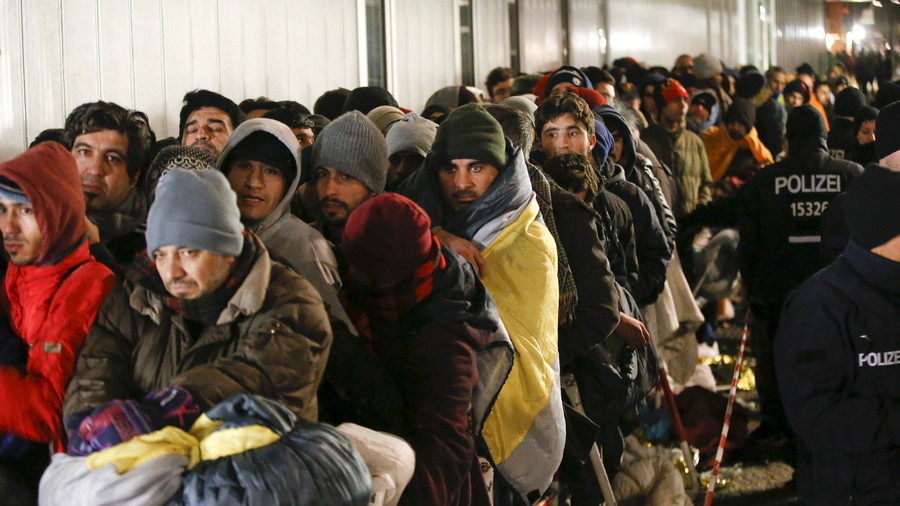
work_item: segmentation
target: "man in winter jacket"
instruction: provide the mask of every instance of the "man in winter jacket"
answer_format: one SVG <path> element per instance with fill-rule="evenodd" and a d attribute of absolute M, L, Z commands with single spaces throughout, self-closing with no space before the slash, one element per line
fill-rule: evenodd
<path fill-rule="evenodd" d="M 742 98 L 736 98 L 724 116 L 722 125 L 713 126 L 701 134 L 709 161 L 710 171 L 713 181 L 719 182 L 725 178 L 733 177 L 743 181 L 753 176 L 759 168 L 774 162 L 773 156 L 758 136 L 755 124 L 756 109 L 751 102 Z"/>
<path fill-rule="evenodd" d="M 758 72 L 751 72 L 740 77 L 737 81 L 735 86 L 737 96 L 748 100 L 755 108 L 755 121 L 754 126 L 758 134 L 759 139 L 769 151 L 774 159 L 783 150 L 784 130 L 784 121 L 779 110 L 779 106 L 783 107 L 775 99 L 772 88 L 766 85 L 766 78 Z"/>
<path fill-rule="evenodd" d="M 98 258 L 109 264 L 127 265 L 144 246 L 143 225 L 147 210 L 146 197 L 136 186 L 148 161 L 147 155 L 155 139 L 146 115 L 138 111 L 129 111 L 116 104 L 102 101 L 80 105 L 70 113 L 65 122 L 64 142 L 74 156 L 86 201 L 88 216 L 98 231 L 89 230 L 92 244 L 99 241 L 109 252 L 93 249 Z"/>
<path fill-rule="evenodd" d="M 829 131 L 827 141 L 830 154 L 836 158 L 848 160 L 852 160 L 855 154 L 856 138 L 856 130 L 854 122 L 858 111 L 866 106 L 866 97 L 859 88 L 849 87 L 837 94 L 834 101 L 834 117 L 831 130 Z"/>
<path fill-rule="evenodd" d="M 593 115 L 584 100 L 572 94 L 567 93 L 550 97 L 541 104 L 535 115 L 535 127 L 538 138 L 538 149 L 534 154 L 539 165 L 543 159 L 566 153 L 577 153 L 590 157 L 597 140 L 595 133 L 596 123 Z M 635 239 L 636 233 L 632 213 L 625 201 L 605 187 L 601 177 L 601 184 L 593 204 L 599 218 L 598 227 L 603 243 L 603 248 L 607 255 L 617 282 L 628 292 L 638 283 L 640 270 Z M 626 307 L 623 311 L 632 316 L 636 315 L 637 308 L 630 296 L 619 303 Z M 600 176 L 598 162 L 595 156 L 591 161 Z M 605 155 L 601 155 L 601 159 L 605 160 Z"/>
<path fill-rule="evenodd" d="M 469 243 L 481 253 L 485 263 L 478 273 L 491 297 L 496 301 L 500 316 L 517 352 L 517 360 L 486 421 L 483 433 L 490 455 L 500 474 L 521 496 L 533 502 L 545 491 L 561 459 L 565 434 L 560 394 L 557 340 L 558 302 L 557 254 L 553 238 L 540 219 L 539 207 L 532 190 L 523 153 L 508 144 L 497 121 L 478 104 L 468 104 L 453 111 L 439 126 L 433 147 L 423 166 L 404 183 L 402 190 L 429 213 L 433 225 Z"/>
<path fill-rule="evenodd" d="M 86 239 L 85 203 L 75 163 L 70 154 L 59 144 L 46 141 L 0 166 L 0 228 L 8 261 L 4 283 L 2 311 L 12 333 L 2 338 L 3 363 L 0 367 L 0 433 L 5 433 L 0 451 L 0 463 L 22 471 L 22 459 L 31 452 L 43 453 L 46 460 L 47 442 L 58 452 L 66 448 L 61 414 L 65 388 L 74 370 L 76 358 L 100 306 L 115 282 L 113 273 L 91 256 Z M 22 351 L 18 360 L 12 360 L 6 351 L 17 347 Z M 24 439 L 34 443 L 23 445 Z"/>
<path fill-rule="evenodd" d="M 346 268 L 343 272 L 346 283 L 343 293 L 349 313 L 356 323 L 363 341 L 385 367 L 402 400 L 401 424 L 396 433 L 412 445 L 416 458 L 415 473 L 403 493 L 400 504 L 459 505 L 485 505 L 490 503 L 476 453 L 478 437 L 486 414 L 477 400 L 480 375 L 491 376 L 480 370 L 479 359 L 501 351 L 504 358 L 501 374 L 506 374 L 511 363 L 511 349 L 498 340 L 498 320 L 493 304 L 470 264 L 441 244 L 431 231 L 431 220 L 419 206 L 399 194 L 387 193 L 371 198 L 351 214 L 343 230 L 341 245 Z M 500 386 L 494 383 L 493 396 Z"/>
<path fill-rule="evenodd" d="M 798 490 L 807 504 L 900 504 L 900 369 L 900 217 L 900 167 L 898 146 L 894 135 L 892 160 L 887 152 L 880 165 L 872 165 L 852 183 L 844 201 L 845 215 L 851 238 L 842 256 L 808 280 L 791 294 L 784 309 L 775 345 L 778 381 L 788 419 L 799 440 Z"/>
<path fill-rule="evenodd" d="M 273 258 L 288 265 L 313 285 L 323 300 L 330 315 L 349 324 L 337 298 L 337 290 L 340 286 L 336 259 L 327 242 L 318 231 L 290 213 L 290 204 L 300 180 L 301 164 L 299 144 L 289 127 L 272 119 L 258 118 L 245 121 L 233 133 L 223 147 L 217 163 L 219 168 L 226 176 L 236 196 L 242 223 L 263 243 Z"/>
<path fill-rule="evenodd" d="M 197 147 L 206 150 L 214 156 L 219 156 L 228 138 L 245 118 L 243 111 L 231 100 L 213 91 L 198 89 L 185 94 L 179 118 L 179 136 L 181 145 Z"/>
<path fill-rule="evenodd" d="M 64 403 L 70 452 L 89 453 L 170 424 L 188 429 L 193 416 L 238 393 L 254 394 L 280 401 L 300 418 L 317 420 L 316 391 L 330 350 L 331 330 L 322 300 L 311 284 L 288 267 L 273 260 L 262 242 L 244 230 L 234 194 L 224 176 L 216 171 L 188 171 L 175 168 L 162 177 L 147 221 L 147 256 L 137 258 L 132 273 L 111 291 L 86 339 Z"/>
<path fill-rule="evenodd" d="M 711 198 L 711 178 L 708 159 L 701 139 L 695 134 L 685 128 L 686 116 L 689 96 L 684 88 L 676 81 L 670 79 L 654 91 L 654 98 L 660 111 L 658 123 L 652 125 L 645 130 L 642 138 L 659 159 L 672 170 L 678 188 L 679 200 L 673 207 L 676 218 L 689 213 L 698 205 L 706 202 Z"/>
<path fill-rule="evenodd" d="M 740 234 L 739 257 L 741 273 L 750 298 L 752 315 L 764 324 L 766 331 L 754 332 L 754 350 L 757 360 L 756 374 L 760 396 L 763 425 L 761 434 L 770 434 L 776 439 L 789 436 L 776 384 L 773 366 L 772 343 L 778 324 L 781 307 L 788 293 L 821 268 L 819 245 L 821 238 L 821 216 L 832 200 L 847 188 L 851 180 L 861 173 L 862 168 L 855 163 L 832 159 L 827 152 L 824 123 L 820 114 L 809 105 L 801 105 L 790 110 L 787 124 L 788 156 L 783 160 L 764 168 L 738 192 L 736 204 Z"/>
<path fill-rule="evenodd" d="M 351 111 L 339 117 L 323 129 L 312 149 L 312 178 L 316 199 L 319 204 L 320 216 L 317 227 L 330 242 L 336 245 L 340 243 L 343 226 L 352 211 L 372 196 L 384 191 L 389 163 L 385 138 L 372 121 L 358 111 Z"/>

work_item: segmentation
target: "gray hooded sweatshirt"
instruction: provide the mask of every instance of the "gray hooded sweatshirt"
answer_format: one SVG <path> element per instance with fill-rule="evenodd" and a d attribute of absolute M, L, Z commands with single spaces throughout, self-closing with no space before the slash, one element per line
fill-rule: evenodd
<path fill-rule="evenodd" d="M 248 230 L 254 233 L 264 244 L 272 257 L 288 265 L 314 286 L 326 304 L 329 315 L 345 323 L 352 332 L 353 326 L 337 296 L 341 283 L 335 257 L 327 241 L 318 231 L 290 213 L 290 203 L 297 189 L 301 175 L 301 160 L 299 143 L 286 125 L 272 119 L 258 118 L 242 122 L 228 139 L 217 161 L 217 167 L 224 172 L 223 164 L 232 150 L 251 133 L 258 131 L 270 133 L 285 145 L 294 156 L 296 169 L 294 178 L 288 185 L 283 198 L 269 215 L 257 223 L 245 224 Z"/>

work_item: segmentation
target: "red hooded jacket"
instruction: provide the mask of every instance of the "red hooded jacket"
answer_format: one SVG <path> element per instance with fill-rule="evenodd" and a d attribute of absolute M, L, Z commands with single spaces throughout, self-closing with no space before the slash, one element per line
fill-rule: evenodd
<path fill-rule="evenodd" d="M 24 371 L 16 367 L 0 366 L 0 431 L 12 433 L 32 441 L 52 442 L 58 452 L 65 449 L 65 435 L 61 420 L 61 406 L 68 382 L 73 373 L 77 355 L 103 301 L 115 282 L 114 274 L 91 256 L 86 238 L 85 203 L 74 159 L 60 144 L 46 141 L 0 166 L 0 175 L 16 183 L 30 200 L 42 236 L 42 245 L 34 264 L 26 266 L 9 265 L 4 279 L 3 310 L 14 331 L 30 347 Z"/>

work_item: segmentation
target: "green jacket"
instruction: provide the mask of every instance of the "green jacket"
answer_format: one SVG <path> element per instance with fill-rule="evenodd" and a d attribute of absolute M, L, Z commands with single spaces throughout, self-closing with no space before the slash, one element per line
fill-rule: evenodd
<path fill-rule="evenodd" d="M 217 324 L 202 328 L 196 340 L 187 329 L 183 318 L 172 313 L 159 296 L 128 280 L 121 281 L 109 294 L 88 334 L 77 363 L 76 371 L 69 385 L 63 408 L 64 416 L 98 406 L 115 399 L 139 398 L 156 389 L 168 386 L 180 386 L 191 392 L 201 409 L 208 409 L 230 396 L 241 393 L 255 394 L 281 401 L 298 416 L 311 421 L 317 421 L 316 391 L 322 377 L 332 339 L 330 323 L 321 298 L 312 285 L 289 268 L 271 260 L 265 247 L 255 238 L 258 255 L 248 275 L 220 315 Z"/>
<path fill-rule="evenodd" d="M 699 136 L 684 128 L 672 133 L 657 123 L 645 129 L 641 137 L 661 162 L 667 165 L 672 171 L 679 195 L 672 208 L 676 217 L 681 217 L 693 211 L 696 206 L 710 200 L 712 180 L 708 159 L 703 142 Z"/>

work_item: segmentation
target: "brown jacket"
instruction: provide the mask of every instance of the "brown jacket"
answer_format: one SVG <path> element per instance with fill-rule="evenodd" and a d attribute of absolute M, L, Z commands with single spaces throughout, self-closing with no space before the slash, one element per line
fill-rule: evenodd
<path fill-rule="evenodd" d="M 661 162 L 667 165 L 672 171 L 680 199 L 673 204 L 672 209 L 676 217 L 681 217 L 693 211 L 696 206 L 708 202 L 711 198 L 712 179 L 707 155 L 703 142 L 699 136 L 684 128 L 672 133 L 656 123 L 643 132 L 642 138 Z"/>
<path fill-rule="evenodd" d="M 141 397 L 156 389 L 168 386 L 181 386 L 192 393 L 195 400 L 204 410 L 235 394 L 251 393 L 281 401 L 298 416 L 311 421 L 317 421 L 316 391 L 322 376 L 332 339 L 331 327 L 322 300 L 313 286 L 289 268 L 271 260 L 265 248 L 255 239 L 259 253 L 251 270 L 220 316 L 216 325 L 203 327 L 195 340 L 187 329 L 184 319 L 172 313 L 158 296 L 128 280 L 120 282 L 109 295 L 86 339 L 64 402 L 64 416 L 101 405 L 111 400 Z"/>

